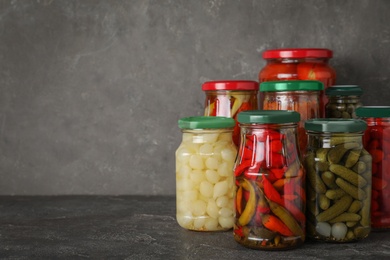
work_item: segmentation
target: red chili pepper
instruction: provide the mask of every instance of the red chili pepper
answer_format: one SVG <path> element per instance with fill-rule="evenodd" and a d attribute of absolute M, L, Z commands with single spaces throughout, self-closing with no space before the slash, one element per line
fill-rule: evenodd
<path fill-rule="evenodd" d="M 374 163 L 378 163 L 382 161 L 383 159 L 383 152 L 381 150 L 377 149 L 372 149 L 370 150 L 369 151 L 370 155 L 371 153 L 372 158 L 372 162 Z"/>
<path fill-rule="evenodd" d="M 283 144 L 281 140 L 272 140 L 270 143 L 270 151 L 273 153 L 282 153 L 283 151 L 282 152 L 283 146 Z"/>
<path fill-rule="evenodd" d="M 252 150 L 245 146 L 242 150 L 242 152 L 240 154 L 242 159 L 249 160 L 249 159 L 252 160 L 253 154 L 253 150 Z"/>
<path fill-rule="evenodd" d="M 245 237 L 244 236 L 243 232 L 242 227 L 238 227 L 240 228 L 234 228 L 234 233 L 239 236 L 241 237 Z"/>
<path fill-rule="evenodd" d="M 270 170 L 273 175 L 274 175 L 276 179 L 280 179 L 282 178 L 284 174 L 286 169 L 284 168 L 271 168 Z"/>
<path fill-rule="evenodd" d="M 277 232 L 284 236 L 293 236 L 293 232 L 285 225 L 283 221 L 282 221 L 278 218 L 272 215 L 266 214 L 264 216 L 263 214 L 262 221 L 263 225 L 268 229 L 272 231 Z"/>
<path fill-rule="evenodd" d="M 282 154 L 278 153 L 269 153 L 266 155 L 270 156 L 267 158 L 267 166 L 269 166 L 271 168 L 282 168 L 285 164 L 285 158 Z"/>
<path fill-rule="evenodd" d="M 236 167 L 234 172 L 236 177 L 241 175 L 245 170 L 246 169 L 251 166 L 251 160 L 242 160 L 244 161 L 240 161 L 242 162 L 236 166 L 238 167 Z"/>
<path fill-rule="evenodd" d="M 267 179 L 265 175 L 262 175 L 263 179 L 262 177 L 263 184 L 264 194 L 268 199 L 277 203 L 281 205 L 283 205 L 283 200 L 281 196 L 277 190 L 274 187 L 271 182 Z"/>

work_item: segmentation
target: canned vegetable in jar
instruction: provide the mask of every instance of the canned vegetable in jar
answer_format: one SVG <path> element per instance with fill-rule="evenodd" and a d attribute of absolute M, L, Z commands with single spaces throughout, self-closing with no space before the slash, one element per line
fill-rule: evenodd
<path fill-rule="evenodd" d="M 300 80 L 295 81 L 283 81 L 263 82 L 260 86 L 260 90 L 263 94 L 263 110 L 293 110 L 299 112 L 301 120 L 298 125 L 298 138 L 300 153 L 305 153 L 307 142 L 307 136 L 304 127 L 304 121 L 311 119 L 320 117 L 320 106 L 319 101 L 320 93 L 323 89 L 323 85 L 320 81 Z"/>
<path fill-rule="evenodd" d="M 333 53 L 330 49 L 316 48 L 286 48 L 282 49 L 277 49 L 267 50 L 263 52 L 263 57 L 266 61 L 266 65 L 261 69 L 258 76 L 259 82 L 271 81 L 294 80 L 320 80 L 324 85 L 324 89 L 335 84 L 336 76 L 335 70 L 329 65 L 329 60 L 333 57 Z M 327 98 L 322 90 L 320 98 L 321 117 L 324 117 L 325 113 L 324 107 L 327 102 Z"/>
<path fill-rule="evenodd" d="M 235 119 L 236 123 L 233 134 L 233 140 L 237 147 L 239 144 L 240 129 L 237 122 L 237 116 L 239 112 L 247 110 L 254 110 L 258 109 L 258 95 L 259 83 L 255 81 L 243 80 L 227 80 L 223 81 L 213 81 L 205 82 L 202 86 L 202 90 L 206 93 L 204 116 L 218 116 L 231 117 Z"/>
<path fill-rule="evenodd" d="M 371 155 L 363 148 L 362 137 L 367 125 L 363 120 L 351 119 L 314 119 L 306 121 L 305 125 L 309 138 L 308 149 L 306 153 L 304 163 L 307 176 L 307 236 L 318 240 L 334 242 L 350 242 L 367 237 L 370 231 L 371 180 Z"/>
<path fill-rule="evenodd" d="M 232 140 L 232 133 L 235 122 L 232 118 L 220 117 L 190 117 L 180 119 L 178 123 L 182 131 L 182 141 L 176 152 L 176 205 L 177 211 L 176 218 L 180 226 L 186 229 L 200 231 L 212 231 L 227 230 L 232 228 L 234 223 L 234 185 L 233 166 L 237 154 L 237 150 Z"/>
<path fill-rule="evenodd" d="M 390 106 L 364 106 L 358 108 L 356 111 L 356 115 L 366 121 L 368 127 L 363 137 L 363 142 L 365 149 L 372 155 L 372 189 L 371 212 L 371 225 L 374 230 L 385 229 L 390 229 Z"/>
<path fill-rule="evenodd" d="M 361 97 L 363 93 L 362 89 L 356 85 L 336 85 L 330 87 L 326 89 L 325 93 L 328 98 L 328 102 L 325 107 L 325 114 L 326 118 L 356 118 L 356 114 L 355 112 L 358 107 L 362 106 Z"/>
<path fill-rule="evenodd" d="M 305 237 L 305 174 L 298 155 L 297 139 L 297 124 L 300 119 L 299 113 L 292 111 L 264 111 L 246 111 L 239 113 L 238 118 L 241 129 L 241 140 L 240 147 L 234 170 L 236 187 L 235 203 L 236 201 L 236 219 L 234 227 L 234 239 L 243 246 L 256 249 L 273 250 L 292 249 L 304 243 Z"/>

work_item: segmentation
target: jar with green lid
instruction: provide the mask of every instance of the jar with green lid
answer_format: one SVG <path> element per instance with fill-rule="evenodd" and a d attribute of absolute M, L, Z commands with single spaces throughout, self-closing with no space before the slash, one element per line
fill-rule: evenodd
<path fill-rule="evenodd" d="M 300 151 L 302 154 L 306 150 L 307 140 L 307 136 L 304 127 L 304 121 L 315 118 L 320 118 L 320 94 L 324 87 L 320 81 L 306 80 L 293 80 L 291 81 L 273 81 L 261 83 L 260 90 L 263 94 L 263 98 L 262 102 L 264 110 L 292 110 L 297 111 L 300 115 L 300 121 L 298 125 L 298 138 Z"/>
<path fill-rule="evenodd" d="M 372 155 L 372 189 L 371 212 L 371 225 L 374 230 L 386 229 L 390 229 L 390 147 L 390 106 L 361 106 L 356 111 L 356 116 L 366 121 L 368 126 L 363 137 L 363 142 L 365 149 Z"/>
<path fill-rule="evenodd" d="M 307 177 L 307 209 L 306 213 L 307 219 L 307 237 L 313 239 L 331 242 L 350 242 L 366 238 L 370 232 L 371 181 L 371 155 L 363 148 L 362 137 L 367 125 L 363 120 L 353 119 L 313 119 L 305 122 L 305 128 L 308 134 L 308 147 L 304 161 Z"/>
<path fill-rule="evenodd" d="M 236 189 L 235 197 L 236 217 L 234 228 L 234 238 L 240 244 L 250 248 L 268 250 L 279 250 L 295 248 L 303 244 L 305 237 L 305 174 L 298 155 L 297 132 L 297 125 L 300 120 L 300 114 L 294 111 L 266 110 L 246 111 L 239 113 L 238 118 L 241 130 L 241 142 L 234 169 Z"/>
<path fill-rule="evenodd" d="M 178 121 L 179 127 L 182 132 L 182 141 L 176 152 L 176 219 L 180 226 L 186 229 L 200 231 L 218 231 L 232 229 L 234 222 L 234 182 L 233 169 L 234 163 L 237 153 L 237 149 L 233 142 L 232 137 L 233 129 L 235 125 L 235 119 L 224 117 L 203 117 L 191 117 L 183 118 Z"/>
<path fill-rule="evenodd" d="M 356 118 L 355 112 L 358 107 L 362 106 L 361 97 L 363 90 L 357 85 L 335 85 L 326 89 L 325 93 L 328 98 L 328 102 L 325 107 L 325 118 L 344 118 L 346 119 L 351 118 Z"/>

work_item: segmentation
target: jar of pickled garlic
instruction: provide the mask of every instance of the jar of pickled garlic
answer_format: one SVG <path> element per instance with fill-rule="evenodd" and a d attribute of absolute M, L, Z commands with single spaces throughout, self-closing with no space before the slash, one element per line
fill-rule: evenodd
<path fill-rule="evenodd" d="M 300 153 L 305 153 L 307 142 L 307 136 L 304 127 L 304 121 L 315 118 L 320 118 L 320 93 L 323 89 L 323 85 L 320 81 L 300 80 L 294 81 L 280 81 L 264 82 L 260 84 L 260 90 L 263 94 L 263 110 L 293 110 L 300 113 L 300 121 L 298 125 L 298 137 Z"/>
<path fill-rule="evenodd" d="M 325 107 L 325 118 L 344 118 L 346 119 L 351 118 L 356 118 L 356 108 L 362 106 L 361 97 L 363 93 L 362 89 L 357 85 L 335 85 L 326 89 L 325 93 L 328 98 L 328 102 Z"/>
<path fill-rule="evenodd" d="M 235 123 L 234 119 L 223 117 L 205 117 L 189 117 L 180 119 L 178 123 L 182 133 L 182 141 L 176 152 L 176 207 L 177 211 L 176 218 L 180 226 L 186 229 L 200 231 L 219 231 L 231 229 L 234 223 L 234 203 L 233 199 L 235 189 L 234 182 L 233 167 L 237 152 L 237 149 L 232 140 L 232 134 Z"/>
<path fill-rule="evenodd" d="M 236 123 L 233 134 L 233 140 L 237 147 L 239 144 L 240 129 L 237 122 L 237 116 L 239 112 L 247 110 L 254 110 L 258 109 L 258 95 L 259 83 L 255 81 L 241 80 L 227 80 L 223 81 L 212 81 L 206 82 L 202 85 L 202 89 L 206 94 L 204 114 L 206 116 L 221 116 L 235 118 Z"/>
<path fill-rule="evenodd" d="M 335 70 L 330 66 L 329 61 L 333 56 L 333 52 L 329 49 L 315 48 L 286 48 L 284 49 L 273 49 L 264 51 L 262 57 L 266 60 L 266 64 L 260 71 L 258 75 L 259 82 L 271 81 L 294 80 L 320 80 L 324 85 L 324 89 L 335 84 L 336 76 Z M 323 91 L 321 91 L 320 98 L 321 117 L 324 117 L 325 113 L 324 107 L 327 102 L 327 98 Z"/>
<path fill-rule="evenodd" d="M 298 154 L 297 137 L 297 124 L 301 117 L 296 111 L 264 110 L 239 112 L 238 119 L 241 129 L 241 142 L 234 169 L 236 189 L 235 201 L 236 209 L 236 219 L 234 227 L 234 239 L 243 246 L 256 249 L 273 250 L 291 249 L 302 245 L 305 239 L 305 173 Z"/>
<path fill-rule="evenodd" d="M 389 229 L 390 227 L 390 146 L 390 106 L 364 106 L 357 108 L 356 115 L 366 121 L 368 127 L 363 137 L 363 142 L 365 149 L 372 155 L 372 189 L 371 212 L 371 225 L 374 230 Z"/>
<path fill-rule="evenodd" d="M 304 163 L 307 179 L 307 208 L 306 212 L 307 220 L 307 227 L 306 231 L 307 237 L 317 240 L 332 242 L 350 242 L 366 238 L 370 232 L 371 180 L 371 155 L 363 148 L 362 137 L 367 125 L 363 120 L 351 119 L 313 119 L 305 122 L 305 127 L 309 137 L 308 149 L 305 156 Z"/>

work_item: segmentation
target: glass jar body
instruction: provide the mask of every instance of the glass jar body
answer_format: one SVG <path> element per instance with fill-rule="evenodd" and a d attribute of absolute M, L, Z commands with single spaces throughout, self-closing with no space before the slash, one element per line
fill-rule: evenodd
<path fill-rule="evenodd" d="M 307 175 L 307 209 L 306 213 L 307 219 L 307 236 L 314 239 L 331 242 L 349 242 L 358 240 L 367 237 L 370 231 L 371 182 L 371 155 L 363 148 L 362 141 L 362 133 L 321 133 L 308 131 L 309 140 L 307 154 L 306 152 L 304 163 Z"/>
<path fill-rule="evenodd" d="M 390 118 L 364 118 L 368 126 L 363 137 L 363 145 L 372 156 L 372 190 L 371 213 L 371 224 L 373 229 L 390 229 L 390 148 Z"/>
<path fill-rule="evenodd" d="M 219 231 L 231 229 L 234 223 L 234 184 L 233 167 L 237 152 L 237 149 L 232 140 L 232 129 L 194 130 L 186 130 L 182 129 L 183 135 L 182 141 L 176 152 L 176 218 L 180 226 L 186 229 L 200 231 Z"/>
<path fill-rule="evenodd" d="M 251 248 L 269 250 L 279 250 L 295 248 L 304 243 L 305 237 L 305 175 L 303 167 L 300 163 L 297 144 L 297 124 L 241 124 L 241 142 L 234 169 L 236 189 L 235 201 L 236 209 L 236 218 L 234 228 L 234 237 L 237 242 L 244 246 Z"/>
<path fill-rule="evenodd" d="M 360 96 L 328 96 L 328 102 L 325 107 L 325 117 L 328 118 L 342 118 L 346 119 L 351 118 L 355 119 L 356 118 L 356 108 L 363 106 L 361 101 Z"/>
<path fill-rule="evenodd" d="M 299 152 L 303 154 L 306 150 L 307 142 L 307 137 L 306 132 L 304 128 L 304 121 L 311 119 L 320 117 L 320 105 L 319 103 L 320 91 L 284 91 L 282 92 L 264 92 L 263 107 L 264 110 L 293 110 L 299 112 L 301 117 L 301 120 L 298 125 L 298 130 Z"/>
<path fill-rule="evenodd" d="M 289 80 L 316 80 L 321 81 L 324 85 L 324 90 L 330 86 L 335 85 L 336 75 L 335 71 L 329 64 L 329 58 L 303 58 L 288 58 L 270 59 L 266 59 L 266 64 L 260 71 L 258 75 L 259 82 Z M 325 116 L 325 105 L 328 101 L 328 99 L 324 93 L 324 91 L 321 91 L 320 96 L 320 108 L 321 117 Z"/>
<path fill-rule="evenodd" d="M 211 91 L 205 91 L 206 95 L 205 102 L 204 116 L 219 116 L 230 117 L 236 120 L 236 124 L 233 133 L 233 141 L 237 147 L 239 146 L 240 130 L 237 120 L 237 116 L 239 112 L 249 110 L 258 110 L 258 91 L 252 90 L 213 90 Z"/>

